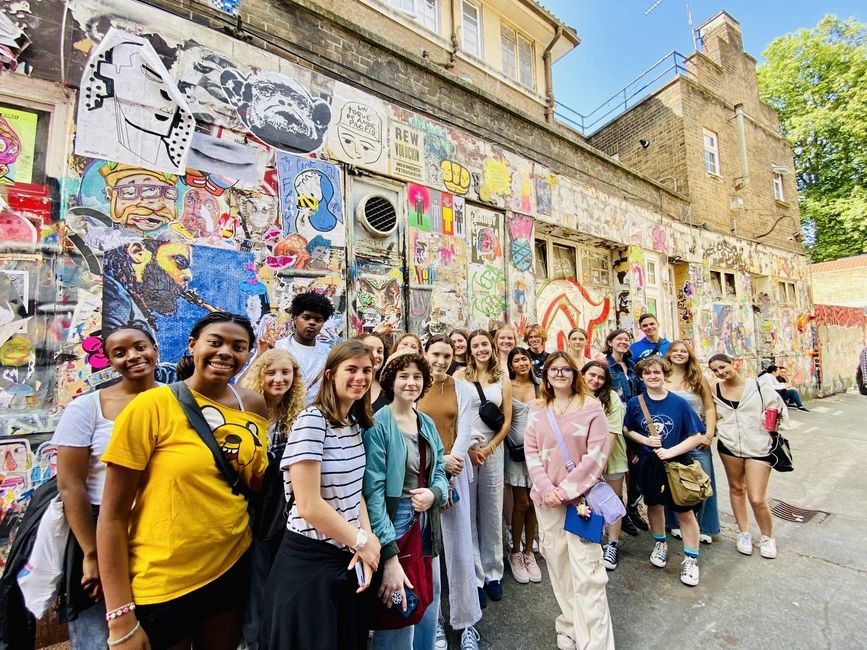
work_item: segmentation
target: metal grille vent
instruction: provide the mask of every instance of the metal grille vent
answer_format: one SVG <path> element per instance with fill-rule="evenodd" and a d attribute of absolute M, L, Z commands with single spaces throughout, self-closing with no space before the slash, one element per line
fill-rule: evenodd
<path fill-rule="evenodd" d="M 397 228 L 397 212 L 395 207 L 389 199 L 381 195 L 369 195 L 363 199 L 357 208 L 357 217 L 368 231 L 377 238 L 383 238 L 388 236 Z"/>
<path fill-rule="evenodd" d="M 817 524 L 821 524 L 831 516 L 831 513 L 824 511 L 798 508 L 787 503 L 776 499 L 769 499 L 770 508 L 773 515 L 784 520 L 796 523 L 807 523 L 815 519 Z"/>

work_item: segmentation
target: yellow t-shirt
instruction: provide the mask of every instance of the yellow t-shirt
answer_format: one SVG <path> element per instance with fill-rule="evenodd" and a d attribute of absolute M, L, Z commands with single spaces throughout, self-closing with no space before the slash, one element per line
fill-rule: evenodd
<path fill-rule="evenodd" d="M 242 495 L 233 495 L 228 483 L 217 467 L 210 451 L 192 428 L 168 385 L 142 392 L 119 414 L 102 461 L 144 472 L 130 516 L 129 559 L 132 592 L 136 604 L 152 604 L 166 602 L 193 591 L 213 581 L 232 567 L 252 543 L 246 501 Z M 266 467 L 267 421 L 255 413 L 229 408 L 193 392 L 218 443 L 246 483 L 259 482 Z"/>

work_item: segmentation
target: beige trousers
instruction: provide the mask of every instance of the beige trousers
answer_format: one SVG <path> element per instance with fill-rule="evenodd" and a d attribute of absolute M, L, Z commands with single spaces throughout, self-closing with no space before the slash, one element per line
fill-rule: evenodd
<path fill-rule="evenodd" d="M 541 542 L 541 551 L 544 556 L 555 596 L 561 611 L 555 622 L 558 647 L 563 650 L 609 650 L 615 647 L 606 591 L 608 577 L 602 562 L 602 550 L 599 544 L 585 542 L 577 536 L 563 530 L 565 507 L 548 508 L 535 505 Z"/>

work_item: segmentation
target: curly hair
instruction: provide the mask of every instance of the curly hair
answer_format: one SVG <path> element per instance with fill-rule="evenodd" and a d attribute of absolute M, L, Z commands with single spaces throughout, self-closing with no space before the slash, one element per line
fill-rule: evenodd
<path fill-rule="evenodd" d="M 685 382 L 692 392 L 698 395 L 702 395 L 703 385 L 703 376 L 698 358 L 688 343 L 682 340 L 675 340 L 670 345 L 664 357 L 668 362 L 674 365 L 671 358 L 672 350 L 676 345 L 681 345 L 687 350 L 688 356 L 684 369 Z"/>
<path fill-rule="evenodd" d="M 285 393 L 269 415 L 269 420 L 275 424 L 278 439 L 284 439 L 298 415 L 306 405 L 306 387 L 300 366 L 296 358 L 286 350 L 278 349 L 272 349 L 267 351 L 252 362 L 240 385 L 255 391 L 260 394 L 264 394 L 265 388 L 265 374 L 269 367 L 276 361 L 285 361 L 292 365 L 293 371 L 293 379 L 289 390 Z"/>
<path fill-rule="evenodd" d="M 297 317 L 305 311 L 321 314 L 325 322 L 334 314 L 334 306 L 328 298 L 318 292 L 312 291 L 308 291 L 296 295 L 292 300 L 290 307 L 290 313 L 292 317 Z"/>
<path fill-rule="evenodd" d="M 486 372 L 487 380 L 491 383 L 499 382 L 503 375 L 503 371 L 500 364 L 499 357 L 493 338 L 487 330 L 483 329 L 476 329 L 470 333 L 467 341 L 468 345 L 467 356 L 467 363 L 464 373 L 464 378 L 471 383 L 479 380 L 480 376 L 481 368 L 479 368 L 471 351 L 471 343 L 474 338 L 481 336 L 487 338 L 491 347 L 491 355 Z"/>
<path fill-rule="evenodd" d="M 409 352 L 393 354 L 383 366 L 379 379 L 381 388 L 386 397 L 391 401 L 394 396 L 394 383 L 398 373 L 415 364 L 421 373 L 423 380 L 423 387 L 417 399 L 421 399 L 425 394 L 432 384 L 432 377 L 429 363 L 421 353 Z"/>

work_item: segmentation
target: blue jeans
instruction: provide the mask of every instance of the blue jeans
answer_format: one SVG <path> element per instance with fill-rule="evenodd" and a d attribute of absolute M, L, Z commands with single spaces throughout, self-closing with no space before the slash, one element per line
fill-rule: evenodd
<path fill-rule="evenodd" d="M 694 449 L 689 452 L 690 459 L 698 460 L 702 468 L 710 477 L 713 495 L 701 504 L 695 512 L 701 534 L 716 535 L 720 534 L 720 526 L 717 502 L 717 492 L 713 462 L 712 451 L 709 447 L 703 450 Z M 676 515 L 667 507 L 665 513 L 667 528 L 680 528 Z"/>
<path fill-rule="evenodd" d="M 69 623 L 69 629 L 70 643 L 72 650 L 104 650 L 107 646 L 108 630 L 105 618 L 106 612 L 104 600 L 79 613 L 77 618 Z"/>
<path fill-rule="evenodd" d="M 395 630 L 375 630 L 370 645 L 370 650 L 433 650 L 436 636 L 436 626 L 439 615 L 441 590 L 440 569 L 438 559 L 434 557 L 433 566 L 433 600 L 425 612 L 421 621 L 415 625 Z M 394 523 L 396 538 L 400 537 L 409 529 L 414 517 L 410 499 L 400 499 L 395 516 Z M 429 525 L 428 518 L 422 514 L 421 521 L 423 532 L 423 538 L 430 539 L 427 529 Z M 425 551 L 430 552 L 427 547 Z"/>

